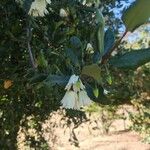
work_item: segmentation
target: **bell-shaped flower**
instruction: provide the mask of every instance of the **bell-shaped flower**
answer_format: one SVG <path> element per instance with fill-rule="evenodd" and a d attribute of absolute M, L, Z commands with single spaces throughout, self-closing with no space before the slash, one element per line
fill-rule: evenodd
<path fill-rule="evenodd" d="M 80 91 L 85 89 L 85 87 L 80 79 L 78 79 L 78 81 L 74 84 L 73 85 L 73 91 L 77 92 L 81 92 Z"/>
<path fill-rule="evenodd" d="M 80 76 L 72 75 L 69 80 L 68 83 L 65 88 L 67 91 L 61 102 L 64 108 L 73 109 L 80 109 L 80 107 L 87 105 L 88 105 L 92 102 L 88 96 L 86 90 L 85 92 L 85 87 L 79 77 Z"/>
<path fill-rule="evenodd" d="M 77 83 L 78 79 L 79 81 L 79 76 L 73 75 L 72 75 L 69 80 L 65 88 L 65 90 L 70 90 L 72 86 L 76 83 Z"/>
<path fill-rule="evenodd" d="M 64 96 L 61 102 L 63 107 L 69 109 L 80 109 L 80 103 L 79 102 L 77 93 L 73 91 L 67 91 Z"/>
<path fill-rule="evenodd" d="M 28 14 L 31 15 L 36 16 L 34 17 L 39 16 L 43 16 L 48 13 L 48 12 L 46 8 L 47 4 L 52 2 L 49 0 L 36 0 L 33 2 L 32 3 Z"/>
<path fill-rule="evenodd" d="M 81 106 L 85 106 L 86 104 L 86 106 L 91 104 L 92 101 L 91 100 L 88 96 L 86 91 L 84 90 L 83 90 L 79 92 L 79 101 Z"/>
<path fill-rule="evenodd" d="M 86 49 L 87 52 L 91 54 L 95 53 L 94 52 L 94 50 L 91 44 L 89 43 L 88 42 Z"/>

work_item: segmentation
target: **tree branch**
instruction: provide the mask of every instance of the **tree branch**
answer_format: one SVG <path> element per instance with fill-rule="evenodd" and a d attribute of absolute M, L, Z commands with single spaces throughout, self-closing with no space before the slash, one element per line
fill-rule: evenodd
<path fill-rule="evenodd" d="M 30 58 L 31 64 L 34 69 L 36 68 L 36 66 L 32 52 L 31 45 L 30 46 L 31 38 L 31 31 L 30 24 L 27 28 L 27 45 Z"/>
<path fill-rule="evenodd" d="M 119 39 L 109 51 L 109 52 L 105 54 L 102 58 L 101 64 L 105 64 L 111 56 L 112 52 L 118 47 L 122 40 L 124 38 L 128 31 L 125 31 L 121 38 Z"/>

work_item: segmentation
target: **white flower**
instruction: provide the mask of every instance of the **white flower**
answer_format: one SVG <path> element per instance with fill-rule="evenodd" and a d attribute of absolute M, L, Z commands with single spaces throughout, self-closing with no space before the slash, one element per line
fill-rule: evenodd
<path fill-rule="evenodd" d="M 66 91 L 67 89 L 67 91 L 62 100 L 61 101 L 62 104 L 64 108 L 73 109 L 78 109 L 78 110 L 83 106 L 88 105 L 92 102 L 88 96 L 86 90 L 85 92 L 85 87 L 79 77 L 80 76 L 72 75 L 69 80 L 65 88 Z"/>
<path fill-rule="evenodd" d="M 51 2 L 51 0 L 46 0 L 46 1 L 49 5 Z"/>
<path fill-rule="evenodd" d="M 76 92 L 80 92 L 80 91 L 85 89 L 85 87 L 80 79 L 78 79 L 78 81 L 74 84 L 73 85 L 73 90 Z"/>
<path fill-rule="evenodd" d="M 83 90 L 79 92 L 79 101 L 81 106 L 83 106 L 91 104 L 91 102 L 92 102 L 88 96 L 86 91 L 84 90 Z"/>
<path fill-rule="evenodd" d="M 79 102 L 77 93 L 73 91 L 67 91 L 63 98 L 61 102 L 63 107 L 65 108 L 72 109 L 80 109 L 80 103 Z"/>
<path fill-rule="evenodd" d="M 70 90 L 72 85 L 76 83 L 79 79 L 79 76 L 73 75 L 72 75 L 69 80 L 65 88 L 66 90 Z"/>
<path fill-rule="evenodd" d="M 48 14 L 47 8 L 46 10 L 47 3 L 51 3 L 51 1 L 49 0 L 36 0 L 33 2 L 32 3 L 28 14 L 32 15 L 36 17 L 37 16 L 44 16 L 47 12 Z"/>
<path fill-rule="evenodd" d="M 59 13 L 60 17 L 62 17 L 63 18 L 68 16 L 68 14 L 66 10 L 62 8 L 61 8 Z"/>
<path fill-rule="evenodd" d="M 110 92 L 108 91 L 105 89 L 104 90 L 104 94 L 106 95 Z"/>
<path fill-rule="evenodd" d="M 87 51 L 92 54 L 93 52 L 94 54 L 94 50 L 91 44 L 89 43 L 88 43 L 86 48 L 86 52 Z"/>

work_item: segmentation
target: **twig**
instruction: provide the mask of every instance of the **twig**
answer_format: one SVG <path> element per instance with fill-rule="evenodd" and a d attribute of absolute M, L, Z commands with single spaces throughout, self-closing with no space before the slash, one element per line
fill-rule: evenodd
<path fill-rule="evenodd" d="M 31 46 L 30 44 L 31 40 L 31 31 L 30 24 L 27 28 L 27 45 L 30 58 L 31 63 L 33 68 L 34 68 L 35 70 L 36 66 L 33 56 Z"/>
<path fill-rule="evenodd" d="M 105 64 L 111 56 L 112 52 L 118 47 L 122 40 L 124 38 L 128 31 L 125 31 L 121 38 L 118 40 L 110 50 L 109 52 L 105 54 L 102 58 L 101 64 Z"/>

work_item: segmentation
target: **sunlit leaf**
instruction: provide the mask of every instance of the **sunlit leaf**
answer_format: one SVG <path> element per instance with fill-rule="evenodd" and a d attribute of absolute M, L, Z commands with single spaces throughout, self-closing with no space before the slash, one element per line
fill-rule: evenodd
<path fill-rule="evenodd" d="M 113 84 L 112 83 L 112 79 L 110 75 L 106 78 L 106 79 L 109 85 Z"/>
<path fill-rule="evenodd" d="M 82 74 L 84 74 L 93 78 L 99 83 L 100 83 L 101 79 L 101 71 L 100 67 L 96 64 L 91 64 L 93 65 L 88 65 L 84 67 L 83 66 Z"/>
<path fill-rule="evenodd" d="M 103 15 L 99 9 L 96 9 L 96 20 L 97 24 L 96 35 L 96 40 L 97 50 L 101 53 L 105 52 L 104 51 L 104 29 L 105 21 Z"/>
<path fill-rule="evenodd" d="M 94 88 L 93 91 L 94 96 L 97 98 L 99 96 L 99 92 L 98 88 Z"/>
<path fill-rule="evenodd" d="M 148 21 L 148 19 L 150 16 L 150 0 L 136 0 L 125 12 L 123 15 L 122 20 L 123 18 L 123 21 L 125 24 L 127 31 L 131 31 L 131 32 L 135 30 L 138 27 L 147 21 Z"/>

